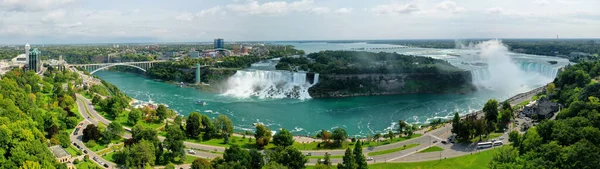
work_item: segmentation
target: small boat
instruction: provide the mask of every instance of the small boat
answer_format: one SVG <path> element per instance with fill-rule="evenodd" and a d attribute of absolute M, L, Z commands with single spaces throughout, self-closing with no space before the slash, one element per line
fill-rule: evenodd
<path fill-rule="evenodd" d="M 180 82 L 178 86 L 181 88 L 185 86 L 186 85 L 182 82 Z"/>
<path fill-rule="evenodd" d="M 196 100 L 196 104 L 199 104 L 205 106 L 207 105 L 207 102 L 200 100 Z"/>

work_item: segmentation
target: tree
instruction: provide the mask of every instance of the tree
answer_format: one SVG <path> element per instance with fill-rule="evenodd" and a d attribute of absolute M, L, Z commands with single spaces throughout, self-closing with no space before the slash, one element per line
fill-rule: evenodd
<path fill-rule="evenodd" d="M 257 124 L 256 127 L 255 136 L 254 134 L 256 141 L 256 145 L 257 145 L 259 149 L 263 149 L 265 146 L 269 144 L 271 137 L 271 132 L 268 128 L 261 124 Z"/>
<path fill-rule="evenodd" d="M 376 133 L 373 137 L 373 139 L 379 141 L 380 137 L 381 139 L 381 134 L 380 133 Z"/>
<path fill-rule="evenodd" d="M 357 165 L 353 154 L 351 149 L 349 148 L 347 148 L 343 157 L 343 162 L 338 164 L 337 168 L 340 169 L 356 169 L 358 165 Z"/>
<path fill-rule="evenodd" d="M 283 128 L 279 131 L 281 132 L 276 133 L 273 138 L 273 143 L 278 146 L 282 146 L 285 147 L 290 146 L 294 143 L 293 134 L 287 130 Z"/>
<path fill-rule="evenodd" d="M 489 168 L 494 169 L 500 169 L 507 168 L 505 169 L 512 168 L 522 168 L 520 167 L 516 167 L 517 163 L 517 158 L 519 155 L 518 150 L 511 146 L 502 146 L 499 151 L 499 152 L 494 154 L 493 153 L 492 160 L 488 165 Z"/>
<path fill-rule="evenodd" d="M 133 139 L 137 141 L 146 140 L 156 142 L 158 142 L 157 133 L 157 132 L 155 129 L 138 124 L 133 127 L 131 133 Z"/>
<path fill-rule="evenodd" d="M 162 104 L 158 105 L 158 106 L 156 110 L 156 114 L 158 118 L 158 121 L 162 121 L 166 118 L 167 114 L 167 110 L 168 111 L 166 107 Z"/>
<path fill-rule="evenodd" d="M 137 109 L 133 109 L 129 112 L 127 122 L 132 125 L 136 125 L 139 120 L 141 120 L 142 116 L 142 114 L 141 110 Z"/>
<path fill-rule="evenodd" d="M 331 138 L 331 133 L 325 130 L 320 130 L 322 131 L 318 133 L 316 137 L 321 139 L 324 141 L 322 142 L 328 143 L 330 138 Z"/>
<path fill-rule="evenodd" d="M 555 89 L 556 88 L 554 83 L 549 83 L 546 87 L 546 95 L 549 96 L 550 96 L 554 93 Z"/>
<path fill-rule="evenodd" d="M 236 144 L 235 144 L 230 147 L 231 148 L 226 149 L 224 153 L 223 158 L 225 161 L 226 162 L 236 162 L 243 166 L 249 166 L 250 164 L 250 158 L 251 158 L 248 151 L 242 149 Z"/>
<path fill-rule="evenodd" d="M 263 155 L 261 153 L 254 149 L 252 149 L 249 151 L 250 159 L 250 168 L 255 169 L 259 169 L 263 167 L 264 165 Z"/>
<path fill-rule="evenodd" d="M 404 130 L 408 124 L 404 121 L 403 120 L 399 120 L 398 123 L 398 132 L 401 136 L 403 134 Z"/>
<path fill-rule="evenodd" d="M 520 147 L 521 145 L 521 136 L 518 131 L 514 131 L 514 130 L 509 133 L 509 142 L 511 142 L 513 147 Z"/>
<path fill-rule="evenodd" d="M 99 95 L 95 94 L 94 95 L 91 102 L 95 105 L 99 103 L 102 99 Z"/>
<path fill-rule="evenodd" d="M 357 164 L 357 169 L 368 169 L 367 162 L 365 157 L 363 153 L 362 152 L 362 145 L 359 139 L 356 143 L 353 151 L 355 163 Z"/>
<path fill-rule="evenodd" d="M 233 133 L 234 129 L 232 121 L 226 116 L 224 115 L 219 115 L 215 120 L 214 124 L 217 130 L 217 131 L 221 132 L 221 135 L 223 138 L 228 140 L 228 139 Z"/>
<path fill-rule="evenodd" d="M 83 134 L 82 139 L 85 143 L 86 142 L 90 140 L 98 140 L 100 138 L 101 134 L 101 133 L 96 126 L 92 124 L 88 124 L 84 130 L 83 128 Z"/>
<path fill-rule="evenodd" d="M 395 134 L 390 130 L 389 130 L 387 135 L 390 140 L 392 140 L 394 138 Z"/>
<path fill-rule="evenodd" d="M 205 115 L 201 115 L 201 122 L 204 127 L 203 132 L 204 130 L 203 139 L 205 141 L 209 140 L 218 136 L 218 132 L 216 128 L 209 118 L 209 117 Z"/>
<path fill-rule="evenodd" d="M 287 169 L 289 168 L 284 165 L 276 162 L 270 162 L 266 164 L 262 169 Z"/>
<path fill-rule="evenodd" d="M 460 125 L 461 120 L 458 112 L 455 112 L 455 114 L 452 121 L 452 127 L 451 132 L 457 134 L 458 134 L 461 129 L 461 123 Z"/>
<path fill-rule="evenodd" d="M 197 158 L 192 162 L 191 167 L 191 169 L 213 169 L 213 168 L 210 162 L 205 159 L 201 158 Z"/>
<path fill-rule="evenodd" d="M 186 132 L 189 137 L 191 137 L 195 138 L 199 136 L 201 132 L 201 124 L 200 113 L 196 112 L 191 112 L 187 119 L 186 124 Z"/>
<path fill-rule="evenodd" d="M 493 99 L 489 99 L 484 106 L 483 111 L 485 114 L 485 119 L 489 122 L 495 122 L 497 121 L 498 113 L 498 101 L 497 101 Z"/>
<path fill-rule="evenodd" d="M 291 146 L 285 148 L 280 162 L 279 160 L 278 163 L 285 164 L 288 168 L 293 169 L 301 169 L 305 168 L 305 165 L 308 160 L 302 153 L 295 148 Z"/>
<path fill-rule="evenodd" d="M 114 122 L 113 122 L 109 124 L 107 130 L 113 137 L 113 138 L 116 137 L 120 136 L 124 131 L 123 127 L 118 123 Z"/>
<path fill-rule="evenodd" d="M 166 127 L 167 131 L 167 135 L 166 138 L 163 143 L 166 149 L 170 151 L 174 158 L 176 157 L 185 158 L 185 153 L 184 148 L 185 150 L 184 142 L 183 142 L 186 138 L 185 133 L 177 126 L 175 125 L 171 125 L 173 126 L 168 126 Z"/>
<path fill-rule="evenodd" d="M 348 137 L 346 130 L 342 128 L 337 128 L 333 131 L 332 136 L 332 138 L 337 146 L 341 146 L 342 142 L 346 141 L 346 140 Z"/>
<path fill-rule="evenodd" d="M 68 133 L 64 131 L 63 131 L 59 133 L 58 137 L 60 144 L 63 148 L 67 148 L 69 146 L 70 142 L 70 140 L 69 133 Z"/>

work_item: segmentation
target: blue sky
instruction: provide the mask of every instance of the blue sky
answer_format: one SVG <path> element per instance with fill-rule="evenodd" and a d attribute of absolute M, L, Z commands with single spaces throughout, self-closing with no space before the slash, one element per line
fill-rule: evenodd
<path fill-rule="evenodd" d="M 335 40 L 358 39 L 436 39 L 487 38 L 554 38 L 557 34 L 565 38 L 600 38 L 600 2 L 596 0 L 467 0 L 0 0 L 0 44 L 43 43 L 99 43 L 144 42 L 193 42 L 210 41 L 216 37 L 222 37 L 228 40 L 238 41 L 257 40 Z"/>

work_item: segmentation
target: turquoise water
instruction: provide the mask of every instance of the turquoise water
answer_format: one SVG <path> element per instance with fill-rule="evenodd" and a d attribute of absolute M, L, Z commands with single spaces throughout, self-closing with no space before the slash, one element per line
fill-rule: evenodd
<path fill-rule="evenodd" d="M 470 94 L 461 95 L 457 94 L 431 95 L 418 94 L 414 95 L 379 96 L 371 96 L 344 98 L 310 99 L 303 100 L 297 99 L 260 99 L 256 97 L 237 98 L 214 93 L 208 93 L 189 88 L 180 88 L 175 85 L 150 80 L 135 74 L 116 72 L 99 71 L 95 75 L 117 86 L 125 93 L 138 100 L 166 104 L 171 108 L 184 115 L 194 111 L 200 112 L 214 118 L 219 114 L 227 115 L 233 120 L 236 130 L 253 130 L 253 123 L 262 123 L 274 130 L 285 128 L 297 135 L 314 134 L 322 129 L 331 129 L 337 127 L 344 127 L 350 135 L 365 136 L 380 132 L 385 132 L 394 126 L 398 120 L 404 120 L 410 123 L 427 123 L 434 118 L 450 118 L 455 111 L 463 114 L 471 112 L 482 108 L 484 103 L 491 98 L 502 100 L 520 92 L 538 87 L 552 80 L 555 75 L 556 68 L 563 65 L 548 66 L 542 63 L 547 60 L 556 58 L 526 55 L 512 56 L 520 59 L 522 63 L 520 67 L 536 73 L 525 76 L 528 80 L 517 89 L 499 92 L 482 88 L 478 91 Z M 453 52 L 449 51 L 429 49 L 408 49 L 404 52 L 425 52 L 430 55 L 445 57 L 444 53 Z M 312 52 L 327 48 L 326 42 L 316 44 L 303 44 L 305 49 Z M 359 44 L 334 44 L 333 49 L 342 50 L 362 46 Z M 195 104 L 198 99 L 205 100 L 209 104 L 205 106 Z M 562 59 L 561 64 L 566 63 Z"/>

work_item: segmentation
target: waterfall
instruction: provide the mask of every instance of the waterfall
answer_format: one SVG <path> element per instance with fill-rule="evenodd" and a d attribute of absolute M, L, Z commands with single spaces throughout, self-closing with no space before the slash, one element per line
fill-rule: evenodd
<path fill-rule="evenodd" d="M 311 98 L 308 92 L 310 87 L 318 82 L 318 74 L 316 74 L 312 83 L 307 79 L 307 73 L 299 72 L 280 71 L 262 70 L 241 70 L 228 79 L 228 90 L 223 95 L 241 98 L 257 97 L 262 99 L 267 98 L 284 98 L 307 99 Z"/>
<path fill-rule="evenodd" d="M 533 72 L 538 73 L 541 75 L 551 78 L 555 78 L 557 75 L 559 68 L 551 66 L 546 64 L 531 62 L 519 62 L 521 70 L 525 71 L 526 72 Z"/>
<path fill-rule="evenodd" d="M 312 85 L 316 85 L 318 83 L 319 79 L 319 75 L 320 74 L 316 73 L 315 72 Z"/>

